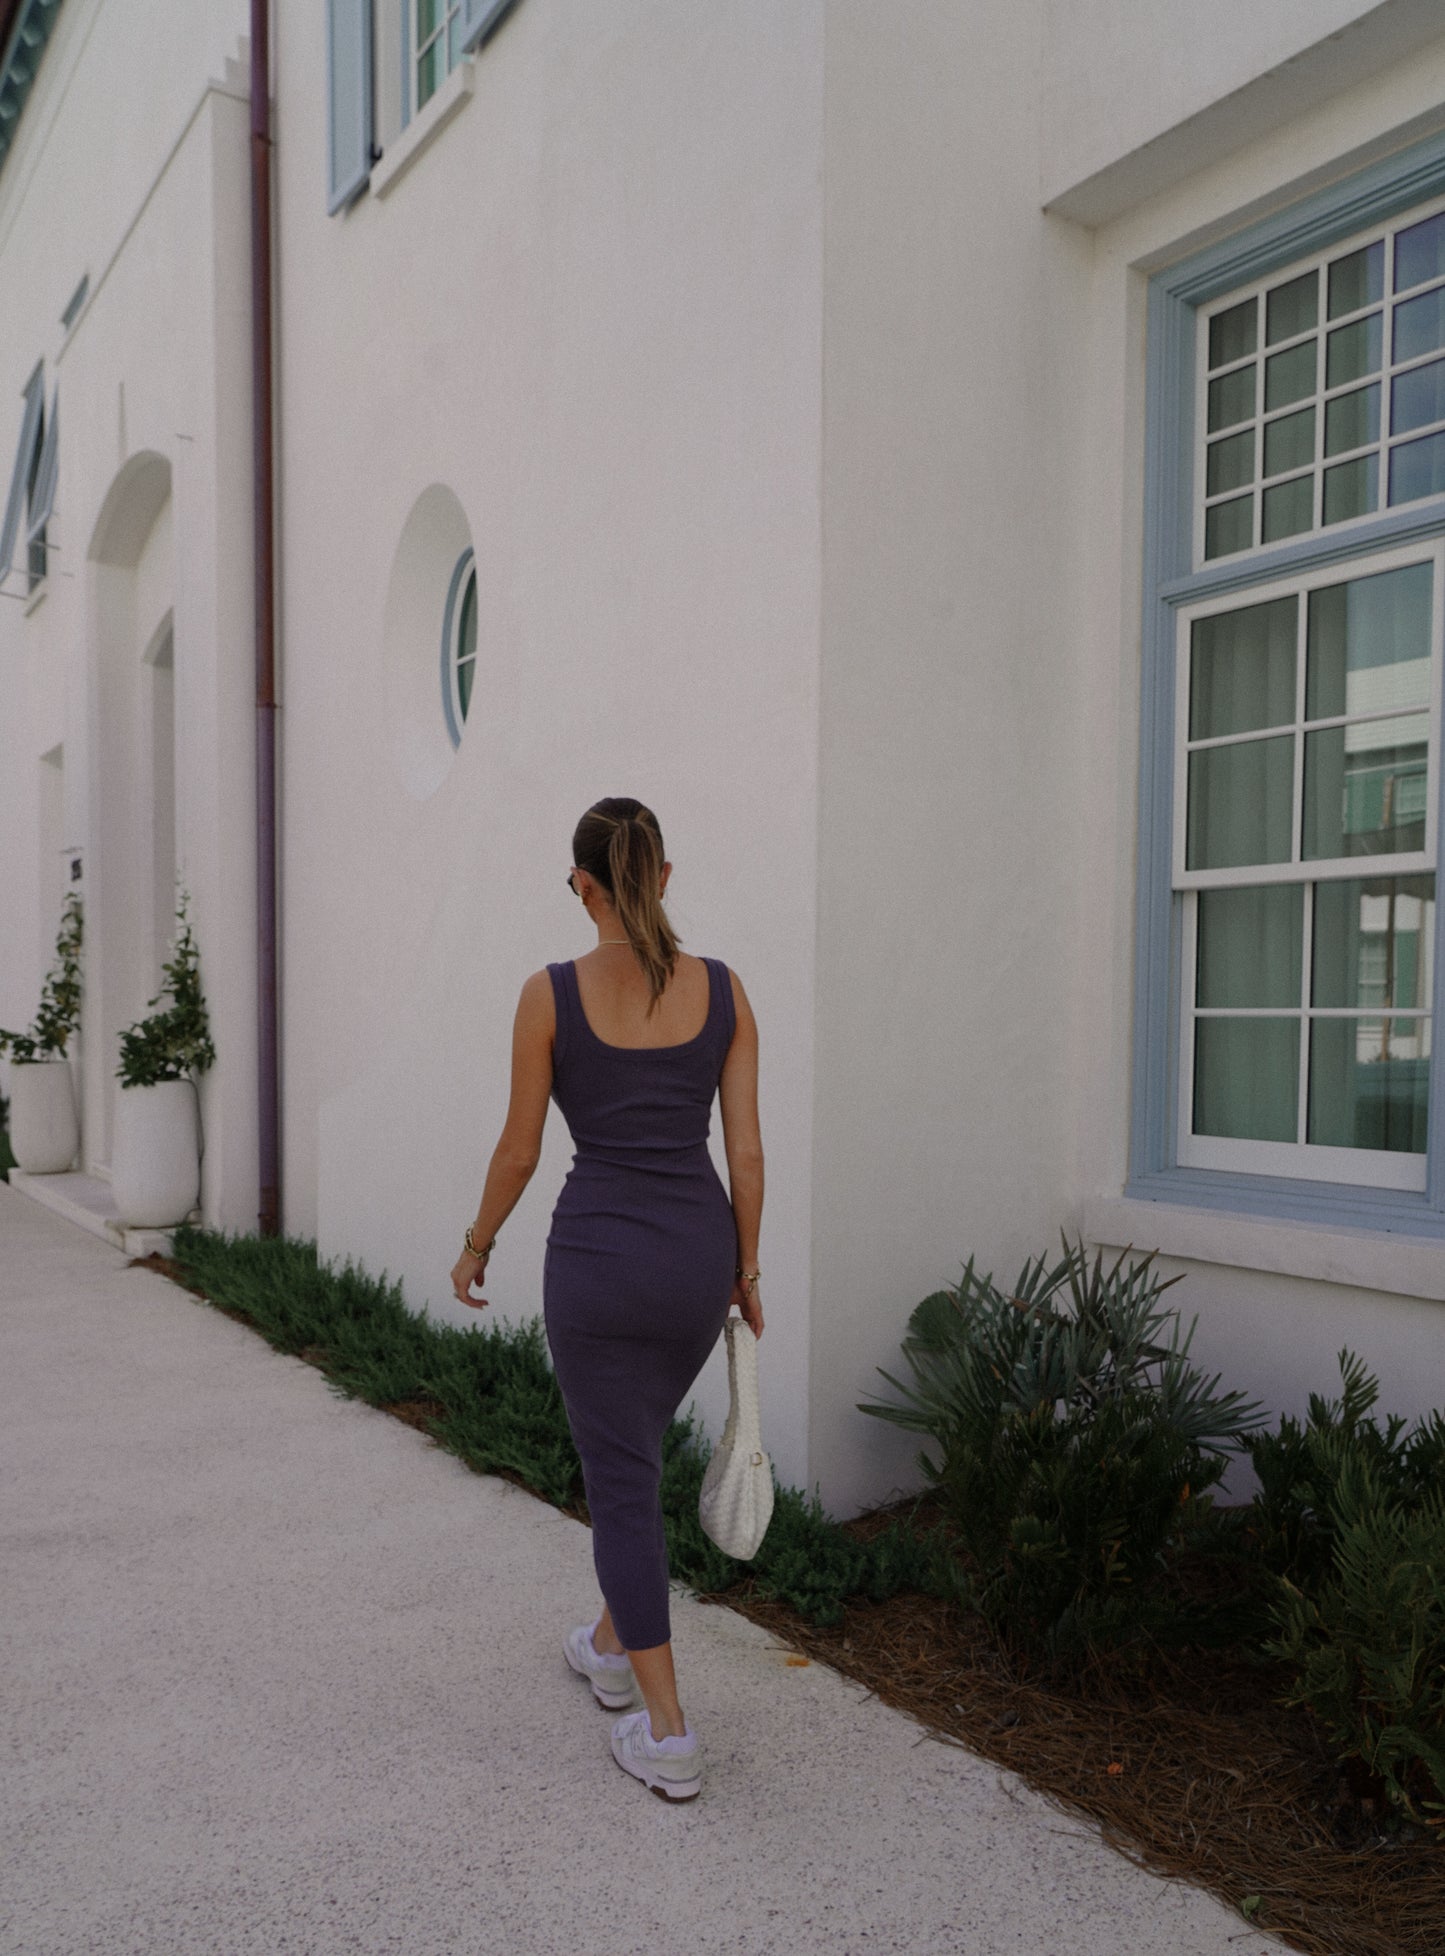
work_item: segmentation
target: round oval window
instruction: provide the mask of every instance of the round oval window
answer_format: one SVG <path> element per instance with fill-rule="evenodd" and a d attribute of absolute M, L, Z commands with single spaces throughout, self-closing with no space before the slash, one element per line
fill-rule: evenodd
<path fill-rule="evenodd" d="M 447 601 L 442 642 L 442 697 L 448 732 L 454 748 L 459 744 L 471 697 L 475 667 L 477 636 L 477 585 L 474 553 L 468 548 L 459 559 L 453 571 Z"/>

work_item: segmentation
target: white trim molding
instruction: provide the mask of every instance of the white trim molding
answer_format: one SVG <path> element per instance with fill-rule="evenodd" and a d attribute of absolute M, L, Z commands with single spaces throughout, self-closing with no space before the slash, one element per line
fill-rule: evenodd
<path fill-rule="evenodd" d="M 1440 1240 L 1393 1231 L 1357 1231 L 1297 1221 L 1284 1222 L 1130 1197 L 1096 1197 L 1084 1203 L 1084 1235 L 1093 1244 L 1117 1248 L 1130 1246 L 1139 1253 L 1158 1251 L 1162 1256 L 1345 1286 L 1367 1291 L 1445 1302 L 1445 1259 Z"/>

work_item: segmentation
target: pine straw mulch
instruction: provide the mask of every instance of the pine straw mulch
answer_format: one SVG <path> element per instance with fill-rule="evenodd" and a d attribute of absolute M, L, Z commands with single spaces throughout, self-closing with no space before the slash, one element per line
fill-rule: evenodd
<path fill-rule="evenodd" d="M 883 1701 L 915 1716 L 930 1732 L 1005 1767 L 1054 1801 L 1094 1819 L 1110 1843 L 1141 1866 L 1198 1883 L 1241 1912 L 1241 1920 L 1312 1956 L 1441 1956 L 1445 1949 L 1445 1847 L 1418 1828 L 1387 1836 L 1377 1795 L 1340 1774 L 1310 1716 L 1279 1707 L 1284 1673 L 1215 1651 L 1157 1657 L 1147 1667 L 1100 1663 L 1070 1685 L 1053 1684 L 1004 1651 L 982 1620 L 951 1603 L 909 1592 L 881 1604 L 851 1602 L 840 1625 L 822 1629 L 754 1590 L 751 1580 L 717 1597 L 801 1652 L 865 1684 Z M 864 1539 L 896 1515 L 925 1528 L 945 1520 L 938 1502 L 925 1495 L 870 1512 L 842 1525 Z"/>
<path fill-rule="evenodd" d="M 1002 1648 L 982 1620 L 950 1602 L 908 1591 L 880 1604 L 850 1602 L 837 1626 L 820 1627 L 769 1596 L 749 1577 L 723 1593 L 698 1599 L 735 1609 L 797 1652 L 857 1680 L 884 1702 L 914 1716 L 929 1733 L 1001 1765 L 1062 1807 L 1093 1819 L 1111 1845 L 1142 1867 L 1199 1884 L 1240 1912 L 1242 1932 L 1252 1926 L 1311 1956 L 1445 1956 L 1445 1844 L 1412 1827 L 1388 1834 L 1376 1790 L 1340 1772 L 1309 1714 L 1280 1707 L 1283 1673 L 1215 1650 L 1156 1656 L 1148 1666 L 1101 1662 L 1066 1685 L 1051 1681 Z M 897 1516 L 924 1530 L 947 1521 L 936 1499 L 924 1494 L 873 1510 L 841 1525 L 863 1540 Z M 384 1408 L 424 1433 L 444 1408 L 420 1398 Z M 136 1260 L 205 1297 L 170 1258 L 153 1255 Z M 325 1353 L 312 1346 L 298 1355 L 321 1366 Z M 586 1521 L 584 1502 L 564 1510 Z M 215 1305 L 247 1325 L 245 1314 Z"/>

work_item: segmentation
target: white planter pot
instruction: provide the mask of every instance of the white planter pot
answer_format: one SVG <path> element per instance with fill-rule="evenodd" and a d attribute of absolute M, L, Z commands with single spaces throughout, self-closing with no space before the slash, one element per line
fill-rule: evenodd
<path fill-rule="evenodd" d="M 63 1055 L 37 1060 L 11 1063 L 10 1140 L 17 1167 L 35 1175 L 69 1171 L 79 1148 L 79 1131 L 70 1063 Z"/>
<path fill-rule="evenodd" d="M 198 1101 L 193 1080 L 162 1081 L 149 1086 L 119 1086 L 115 1106 L 111 1172 L 112 1192 L 119 1222 L 126 1227 L 166 1227 L 183 1221 L 198 1199 L 200 1184 L 200 1135 Z"/>

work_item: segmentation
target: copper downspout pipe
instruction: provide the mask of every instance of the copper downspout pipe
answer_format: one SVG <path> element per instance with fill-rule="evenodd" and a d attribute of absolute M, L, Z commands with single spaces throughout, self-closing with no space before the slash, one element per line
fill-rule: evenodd
<path fill-rule="evenodd" d="M 250 0 L 250 137 L 252 196 L 252 317 L 254 606 L 256 705 L 256 795 L 259 1235 L 275 1237 L 280 1231 L 280 1106 L 278 1050 L 274 551 L 271 224 L 271 154 L 269 82 L 269 0 Z"/>

